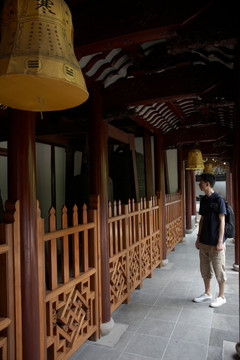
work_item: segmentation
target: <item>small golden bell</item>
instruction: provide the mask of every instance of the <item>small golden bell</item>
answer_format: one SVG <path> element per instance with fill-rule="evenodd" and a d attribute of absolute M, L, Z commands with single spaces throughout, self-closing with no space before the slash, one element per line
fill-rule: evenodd
<path fill-rule="evenodd" d="M 189 151 L 188 156 L 188 160 L 186 166 L 186 170 L 193 170 L 204 169 L 204 167 L 202 155 L 201 151 L 198 149 L 193 149 Z"/>

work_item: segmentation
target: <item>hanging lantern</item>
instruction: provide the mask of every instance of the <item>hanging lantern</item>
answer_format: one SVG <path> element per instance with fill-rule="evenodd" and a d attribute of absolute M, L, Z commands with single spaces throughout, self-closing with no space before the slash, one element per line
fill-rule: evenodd
<path fill-rule="evenodd" d="M 204 169 L 204 167 L 202 155 L 201 151 L 198 149 L 193 149 L 189 151 L 188 155 L 188 159 L 186 167 L 186 170 L 193 170 Z"/>
<path fill-rule="evenodd" d="M 209 158 L 204 164 L 204 172 L 210 173 L 214 174 L 213 168 L 213 164 L 211 160 Z"/>
<path fill-rule="evenodd" d="M 74 107 L 86 101 L 88 97 L 88 93 L 80 67 L 74 53 L 73 44 L 73 35 L 72 18 L 69 8 L 63 0 L 6 0 L 2 11 L 0 51 L 0 104 L 21 110 L 38 111 L 46 111 L 61 110 Z"/>

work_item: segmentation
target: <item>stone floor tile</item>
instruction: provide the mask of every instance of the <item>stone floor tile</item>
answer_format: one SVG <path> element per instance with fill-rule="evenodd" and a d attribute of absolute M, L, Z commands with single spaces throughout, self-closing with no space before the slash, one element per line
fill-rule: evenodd
<path fill-rule="evenodd" d="M 221 360 L 222 358 L 223 352 L 223 348 L 221 347 L 213 346 L 209 346 L 208 349 L 207 360 Z"/>
<path fill-rule="evenodd" d="M 122 314 L 114 313 L 112 315 L 113 320 L 118 323 L 127 324 L 128 326 L 128 331 L 130 331 L 134 332 L 138 330 L 140 324 L 142 323 L 143 319 L 144 318 L 134 316 L 130 316 Z"/>
<path fill-rule="evenodd" d="M 131 295 L 131 303 L 134 304 L 134 303 L 136 304 L 138 303 L 148 305 L 154 305 L 158 297 L 158 295 L 151 293 L 144 293 L 141 291 L 134 291 Z"/>
<path fill-rule="evenodd" d="M 200 326 L 209 328 L 211 327 L 212 319 L 212 314 L 213 310 L 209 307 L 209 303 L 206 302 L 204 308 L 203 306 L 194 308 L 190 308 L 184 307 L 182 311 L 178 321 L 187 325 L 189 325 Z M 201 305 L 203 304 L 199 304 L 197 305 Z"/>
<path fill-rule="evenodd" d="M 119 310 L 118 312 L 118 316 L 120 314 L 131 316 L 140 317 L 142 318 L 146 316 L 148 312 L 151 307 L 149 305 L 132 303 L 131 302 L 128 304 L 123 304 Z"/>
<path fill-rule="evenodd" d="M 181 308 L 176 308 L 164 306 L 153 306 L 149 311 L 148 315 L 147 313 L 147 318 L 151 318 L 160 320 L 173 321 L 177 321 L 181 311 Z"/>
<path fill-rule="evenodd" d="M 122 353 L 118 359 L 115 360 L 154 360 L 156 359 L 144 356 L 131 354 L 125 352 L 123 353 Z"/>
<path fill-rule="evenodd" d="M 239 328 L 239 317 L 236 313 L 236 316 L 229 315 L 219 314 L 214 313 L 213 315 L 212 324 L 212 328 L 224 330 L 228 331 L 233 331 L 238 332 Z"/>
<path fill-rule="evenodd" d="M 155 336 L 151 336 L 138 334 L 134 337 L 133 337 L 128 345 L 125 350 L 125 352 L 137 355 L 139 355 L 151 357 L 155 359 L 161 359 L 168 343 L 168 339 L 160 337 Z"/>
<path fill-rule="evenodd" d="M 91 345 L 88 345 L 79 355 L 77 351 L 74 355 L 75 357 L 72 356 L 70 359 L 71 360 L 115 360 L 121 355 L 116 351 L 114 350 L 109 348 Z"/>
<path fill-rule="evenodd" d="M 184 341 L 180 340 L 172 339 L 169 343 L 166 350 L 162 360 L 175 360 L 179 359 L 190 360 L 201 360 L 206 359 L 207 351 L 207 345 L 198 344 Z"/>
<path fill-rule="evenodd" d="M 239 335 L 237 330 L 237 332 L 235 331 L 223 330 L 219 329 L 211 328 L 209 343 L 210 347 L 211 346 L 223 347 L 223 341 L 227 341 L 236 342 L 236 344 L 239 340 Z"/>
<path fill-rule="evenodd" d="M 137 331 L 137 333 L 142 334 L 158 336 L 169 338 L 170 338 L 171 335 L 174 329 L 176 323 L 173 321 L 169 321 L 150 318 L 145 318 L 142 322 Z"/>
<path fill-rule="evenodd" d="M 155 304 L 156 305 L 171 307 L 176 308 L 182 308 L 186 300 L 186 296 L 181 296 L 175 297 L 177 296 L 170 296 L 165 294 L 167 293 L 163 292 L 158 298 Z"/>
<path fill-rule="evenodd" d="M 208 345 L 210 333 L 210 328 L 207 328 L 189 324 L 187 327 L 185 323 L 182 322 L 177 324 L 172 335 L 172 338 L 175 339 L 181 340 L 198 344 L 201 344 Z"/>

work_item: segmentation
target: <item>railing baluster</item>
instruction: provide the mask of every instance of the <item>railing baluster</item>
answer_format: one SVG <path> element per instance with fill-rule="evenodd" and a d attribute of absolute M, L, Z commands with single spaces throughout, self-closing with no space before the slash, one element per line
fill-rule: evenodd
<path fill-rule="evenodd" d="M 113 224 L 114 228 L 114 254 L 118 254 L 119 249 L 118 242 L 118 225 L 117 221 L 114 221 L 114 226 Z M 113 208 L 114 217 L 117 217 L 117 203 L 118 202 L 114 201 L 114 210 Z"/>
<path fill-rule="evenodd" d="M 119 235 L 119 250 L 122 251 L 123 249 L 123 223 L 121 219 L 119 221 L 119 229 L 118 227 Z M 119 199 L 118 206 L 118 213 L 120 217 L 121 215 L 121 202 Z"/>
<path fill-rule="evenodd" d="M 64 284 L 68 282 L 69 280 L 69 247 L 68 236 L 63 236 L 61 239 L 61 246 L 62 272 L 62 280 Z M 62 229 L 64 229 L 68 227 L 68 224 L 67 209 L 65 205 L 62 209 Z"/>
<path fill-rule="evenodd" d="M 109 254 L 111 258 L 113 255 L 113 223 L 111 223 L 113 222 L 109 223 Z M 111 218 L 112 218 L 112 205 L 110 201 L 109 200 L 108 207 L 108 217 Z"/>
<path fill-rule="evenodd" d="M 73 234 L 72 245 L 72 253 L 73 271 L 73 277 L 77 277 L 78 276 L 80 271 L 79 268 L 80 264 L 79 259 L 79 233 L 75 233 Z M 78 209 L 76 205 L 73 208 L 73 216 L 72 223 L 73 221 L 73 226 L 77 226 L 78 224 Z"/>
<path fill-rule="evenodd" d="M 50 290 L 52 290 L 56 289 L 58 284 L 57 271 L 57 238 L 53 239 L 49 242 L 49 276 L 50 274 L 49 282 L 49 286 Z M 49 231 L 51 232 L 56 230 L 56 213 L 54 208 L 53 207 L 50 209 L 49 224 Z"/>
<path fill-rule="evenodd" d="M 83 240 L 83 270 L 84 272 L 88 271 L 89 267 L 88 258 L 88 230 L 86 230 L 82 232 Z M 83 211 L 82 220 L 83 224 L 87 224 L 87 207 L 85 203 L 83 207 Z"/>

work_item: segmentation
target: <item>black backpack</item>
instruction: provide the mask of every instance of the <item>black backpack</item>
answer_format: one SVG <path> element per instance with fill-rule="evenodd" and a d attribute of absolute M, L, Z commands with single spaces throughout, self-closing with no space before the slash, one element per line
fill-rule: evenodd
<path fill-rule="evenodd" d="M 225 199 L 226 212 L 228 213 L 225 216 L 225 237 L 228 238 L 233 238 L 235 235 L 235 219 L 234 212 L 232 208 Z"/>

